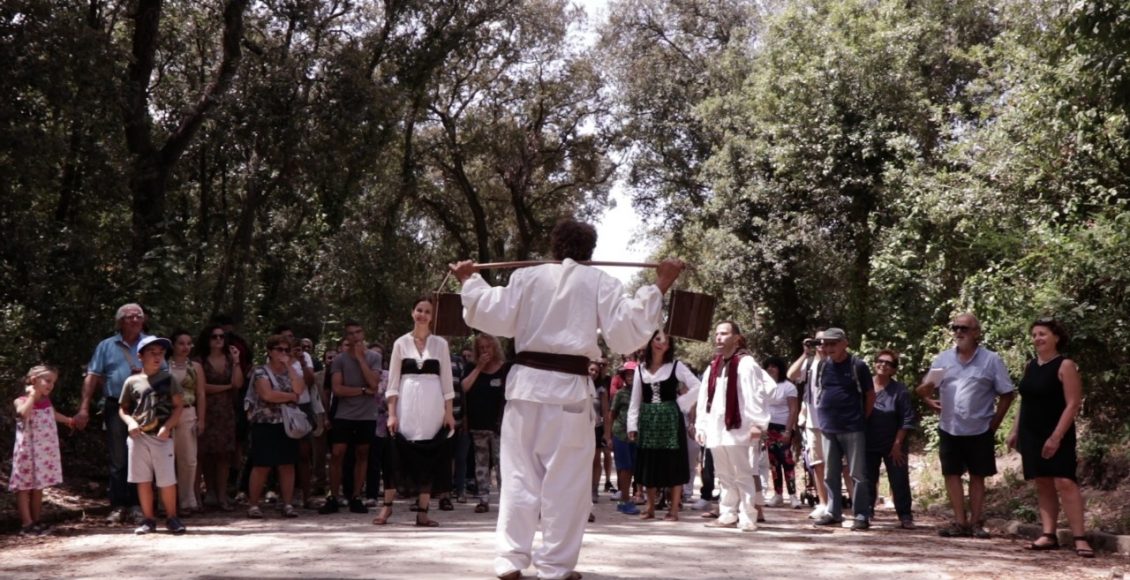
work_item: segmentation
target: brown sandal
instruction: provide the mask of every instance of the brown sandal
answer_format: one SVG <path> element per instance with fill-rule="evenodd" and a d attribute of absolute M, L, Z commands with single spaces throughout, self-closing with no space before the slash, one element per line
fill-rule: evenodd
<path fill-rule="evenodd" d="M 486 502 L 479 502 L 474 509 L 474 513 L 484 513 L 489 512 L 489 504 Z"/>
<path fill-rule="evenodd" d="M 392 513 L 392 508 L 393 502 L 389 501 L 384 501 L 386 502 L 382 502 L 382 513 L 387 508 L 387 512 L 382 518 L 379 514 L 372 522 L 373 525 L 386 525 Z"/>
<path fill-rule="evenodd" d="M 440 523 L 427 517 L 429 508 L 421 508 L 417 510 L 417 514 L 415 526 L 420 527 L 428 527 L 430 528 L 439 527 Z M 421 522 L 421 517 L 425 519 Z"/>

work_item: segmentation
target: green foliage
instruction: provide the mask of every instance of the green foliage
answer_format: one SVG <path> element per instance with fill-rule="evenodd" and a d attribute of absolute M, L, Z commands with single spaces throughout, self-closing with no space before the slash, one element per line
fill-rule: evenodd
<path fill-rule="evenodd" d="M 606 78 L 593 57 L 565 40 L 582 16 L 564 0 L 411 1 L 394 3 L 186 1 L 155 3 L 161 22 L 153 34 L 134 35 L 145 23 L 132 3 L 12 1 L 0 8 L 0 55 L 7 64 L 0 90 L 0 230 L 0 330 L 13 339 L 0 346 L 0 380 L 7 385 L 41 359 L 62 366 L 59 396 L 64 403 L 77 398 L 82 369 L 97 341 L 110 334 L 113 311 L 121 304 L 137 300 L 150 312 L 152 332 L 167 332 L 179 326 L 195 330 L 214 314 L 229 313 L 255 344 L 275 325 L 288 322 L 302 335 L 332 344 L 347 317 L 366 323 L 370 339 L 388 342 L 409 329 L 412 299 L 437 288 L 449 262 L 463 258 L 512 259 L 538 255 L 555 220 L 562 215 L 594 216 L 606 202 L 618 132 L 608 120 Z M 229 61 L 225 30 L 235 35 L 240 59 Z M 454 139 L 448 140 L 442 112 L 454 120 Z M 144 72 L 139 54 L 152 55 L 152 73 Z M 487 209 L 475 222 L 476 202 Z M 466 235 L 478 226 L 485 236 Z"/>
<path fill-rule="evenodd" d="M 817 326 L 842 325 L 863 354 L 888 346 L 903 354 L 901 379 L 914 385 L 937 353 L 951 345 L 944 325 L 956 312 L 973 311 L 982 320 L 986 346 L 1001 353 L 1017 381 L 1031 351 L 1027 337 L 1030 321 L 1049 314 L 1063 320 L 1074 336 L 1068 352 L 1082 368 L 1086 397 L 1083 413 L 1091 430 L 1121 430 L 1130 409 L 1120 395 L 1130 379 L 1126 349 L 1128 300 L 1130 111 L 1124 60 L 1130 23 L 1124 3 L 1097 0 L 1070 4 L 981 0 L 915 2 L 802 0 L 772 4 L 733 33 L 724 46 L 699 43 L 717 55 L 692 92 L 667 90 L 667 115 L 633 119 L 634 132 L 650 150 L 660 150 L 671 119 L 691 119 L 680 126 L 699 128 L 694 165 L 684 164 L 677 194 L 702 206 L 691 213 L 678 204 L 660 205 L 659 230 L 669 242 L 662 248 L 690 259 L 703 275 L 691 283 L 719 297 L 721 314 L 750 324 L 759 351 L 796 356 L 800 339 Z M 635 46 L 642 57 L 665 58 L 665 45 L 645 51 L 637 44 L 649 38 L 678 39 L 688 30 L 708 29 L 713 15 L 678 12 L 679 2 L 666 4 L 680 19 L 651 18 L 639 32 L 621 31 L 616 46 Z M 658 81 L 626 77 L 629 97 Z M 654 208 L 654 187 L 635 193 L 639 207 Z"/>

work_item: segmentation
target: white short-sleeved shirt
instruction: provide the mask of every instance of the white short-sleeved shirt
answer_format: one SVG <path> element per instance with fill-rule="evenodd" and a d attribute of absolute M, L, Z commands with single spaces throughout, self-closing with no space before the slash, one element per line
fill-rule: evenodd
<path fill-rule="evenodd" d="M 998 396 L 1013 392 L 1014 388 L 1003 360 L 994 352 L 978 346 L 972 358 L 963 364 L 954 348 L 944 351 L 936 357 L 931 366 L 931 370 L 940 369 L 945 373 L 937 387 L 942 409 L 939 427 L 949 435 L 964 436 L 979 435 L 988 431 L 995 412 L 995 403 Z"/>

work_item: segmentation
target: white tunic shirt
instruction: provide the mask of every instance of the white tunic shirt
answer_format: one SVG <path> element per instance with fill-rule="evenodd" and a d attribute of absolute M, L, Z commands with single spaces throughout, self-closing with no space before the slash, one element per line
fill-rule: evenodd
<path fill-rule="evenodd" d="M 412 334 L 408 333 L 397 339 L 392 348 L 386 397 L 398 397 L 397 410 L 400 432 L 408 441 L 419 441 L 433 438 L 441 427 L 446 410 L 445 401 L 454 398 L 451 358 L 447 342 L 441 337 L 429 334 L 422 352 L 417 350 Z M 423 360 L 438 359 L 441 374 L 401 374 L 402 361 L 408 358 L 417 359 L 419 368 L 423 366 Z"/>
<path fill-rule="evenodd" d="M 642 364 L 638 366 L 634 375 L 627 421 L 627 432 L 638 432 L 638 424 L 644 383 L 653 383 L 653 395 L 658 396 L 659 384 L 668 378 L 672 371 L 671 367 L 673 363 L 664 363 L 653 376 Z M 685 364 L 679 362 L 676 366 L 676 376 L 680 382 L 688 388 L 687 392 L 676 399 L 681 411 L 686 412 L 696 403 L 700 386 L 700 381 Z"/>
<path fill-rule="evenodd" d="M 646 344 L 661 322 L 663 297 L 657 286 L 651 285 L 640 288 L 633 297 L 625 297 L 622 282 L 602 271 L 567 259 L 560 264 L 546 264 L 514 271 L 507 286 L 492 287 L 477 274 L 467 279 L 461 288 L 465 322 L 471 327 L 496 336 L 515 338 L 516 352 L 528 351 L 583 356 L 591 360 L 601 359 L 601 352 L 597 342 L 599 331 L 610 348 L 618 353 L 632 352 Z M 590 377 L 513 365 L 506 380 L 506 399 L 565 405 L 596 395 Z"/>
<path fill-rule="evenodd" d="M 728 381 L 726 373 L 727 365 L 721 365 L 715 384 L 715 390 L 710 412 L 706 411 L 709 390 L 710 368 L 705 371 L 699 391 L 697 406 L 695 427 L 697 432 L 704 435 L 706 448 L 713 448 L 719 446 L 748 446 L 754 443 L 749 438 L 750 427 L 756 426 L 762 431 L 766 431 L 769 421 L 769 415 L 765 403 L 767 396 L 776 386 L 770 375 L 755 362 L 752 356 L 743 356 L 738 363 L 738 403 L 740 408 L 741 424 L 738 429 L 727 430 L 725 426 L 726 396 Z"/>

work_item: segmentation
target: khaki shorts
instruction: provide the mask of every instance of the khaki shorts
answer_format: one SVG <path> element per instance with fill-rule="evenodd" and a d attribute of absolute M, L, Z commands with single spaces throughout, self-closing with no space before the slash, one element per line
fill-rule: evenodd
<path fill-rule="evenodd" d="M 155 475 L 157 487 L 162 488 L 176 485 L 176 477 L 174 457 L 174 442 L 172 438 L 161 440 L 154 435 L 142 434 L 137 437 L 127 437 L 128 459 L 128 468 L 127 479 L 129 483 L 148 483 L 153 481 Z"/>
<path fill-rule="evenodd" d="M 809 456 L 810 464 L 813 466 L 823 464 L 825 460 L 822 441 L 823 439 L 821 430 L 806 426 L 806 439 L 805 443 Z"/>

